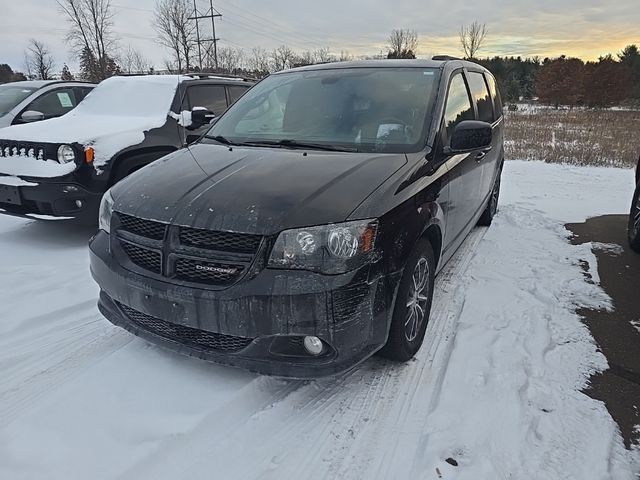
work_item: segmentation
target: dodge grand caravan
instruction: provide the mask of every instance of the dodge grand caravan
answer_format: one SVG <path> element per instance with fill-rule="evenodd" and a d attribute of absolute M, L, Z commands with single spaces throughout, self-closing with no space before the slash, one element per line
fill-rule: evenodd
<path fill-rule="evenodd" d="M 91 241 L 91 271 L 101 290 L 98 308 L 112 322 L 154 343 L 205 359 L 285 377 L 310 378 L 347 371 L 376 352 L 400 362 L 414 357 L 423 342 L 431 307 L 435 275 L 450 258 L 476 224 L 489 225 L 497 209 L 503 158 L 503 129 L 502 106 L 494 77 L 478 64 L 450 59 L 373 61 L 317 65 L 277 73 L 260 82 L 220 117 L 199 142 L 169 155 L 131 175 L 107 192 L 100 207 L 99 232 Z"/>

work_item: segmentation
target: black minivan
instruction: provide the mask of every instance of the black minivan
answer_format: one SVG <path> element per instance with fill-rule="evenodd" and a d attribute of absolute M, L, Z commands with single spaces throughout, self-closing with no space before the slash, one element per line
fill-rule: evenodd
<path fill-rule="evenodd" d="M 263 373 L 296 378 L 311 378 L 346 371 L 376 352 L 402 362 L 414 357 L 423 342 L 432 301 L 435 276 L 477 224 L 490 225 L 497 208 L 504 154 L 502 106 L 494 77 L 478 64 L 448 58 L 429 60 L 389 60 L 323 64 L 280 72 L 260 82 L 219 118 L 200 141 L 147 166 L 111 188 L 102 201 L 99 232 L 91 241 L 91 272 L 101 289 L 99 309 L 111 322 L 153 342 L 198 357 Z"/>

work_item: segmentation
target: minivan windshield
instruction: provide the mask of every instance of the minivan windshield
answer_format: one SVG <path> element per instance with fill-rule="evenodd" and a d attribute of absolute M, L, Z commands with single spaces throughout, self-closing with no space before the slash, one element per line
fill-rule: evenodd
<path fill-rule="evenodd" d="M 18 83 L 0 85 L 0 116 L 2 116 L 9 112 L 34 92 L 38 89 L 34 87 L 26 87 L 22 86 Z"/>
<path fill-rule="evenodd" d="M 425 132 L 429 125 L 431 109 L 437 87 L 439 70 L 430 68 L 374 68 L 337 68 L 276 74 L 260 82 L 231 107 L 210 130 L 206 136 L 223 143 L 250 145 L 274 145 L 289 148 L 313 148 L 331 150 L 401 153 L 420 150 L 424 145 Z"/>

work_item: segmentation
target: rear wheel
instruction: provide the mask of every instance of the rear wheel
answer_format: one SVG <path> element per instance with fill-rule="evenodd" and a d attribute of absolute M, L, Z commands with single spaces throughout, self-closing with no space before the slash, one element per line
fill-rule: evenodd
<path fill-rule="evenodd" d="M 501 178 L 502 170 L 500 170 L 494 183 L 489 202 L 485 210 L 479 220 L 477 225 L 484 226 L 490 226 L 494 217 L 497 212 L 500 193 L 501 182 Z"/>
<path fill-rule="evenodd" d="M 432 246 L 427 240 L 423 239 L 417 245 L 410 257 L 400 282 L 387 344 L 381 349 L 380 354 L 390 359 L 403 362 L 412 358 L 418 351 L 422 345 L 430 314 L 435 276 L 435 260 Z"/>
<path fill-rule="evenodd" d="M 632 249 L 639 253 L 640 253 L 640 183 L 636 189 L 629 217 L 628 232 L 629 243 Z"/>

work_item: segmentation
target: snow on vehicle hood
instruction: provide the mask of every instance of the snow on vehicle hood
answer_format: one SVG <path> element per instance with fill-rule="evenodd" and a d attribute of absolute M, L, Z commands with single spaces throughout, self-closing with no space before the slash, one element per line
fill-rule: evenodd
<path fill-rule="evenodd" d="M 405 154 L 385 154 L 324 152 L 295 150 L 268 148 L 235 147 L 231 150 L 224 146 L 201 143 L 173 153 L 134 173 L 111 189 L 117 211 L 148 219 L 207 229 L 256 233 L 269 235 L 285 229 L 344 221 L 354 209 L 390 176 L 408 162 Z"/>
<path fill-rule="evenodd" d="M 181 80 L 188 78 L 176 75 L 164 76 L 113 77 L 103 81 L 72 111 L 61 117 L 30 124 L 16 125 L 1 130 L 0 138 L 8 140 L 53 143 L 79 143 L 85 146 L 92 146 L 95 151 L 94 167 L 99 171 L 122 149 L 142 142 L 146 131 L 163 126 L 166 121 L 178 86 Z M 12 174 L 22 174 L 13 168 Z M 45 170 L 46 163 L 40 162 Z"/>

